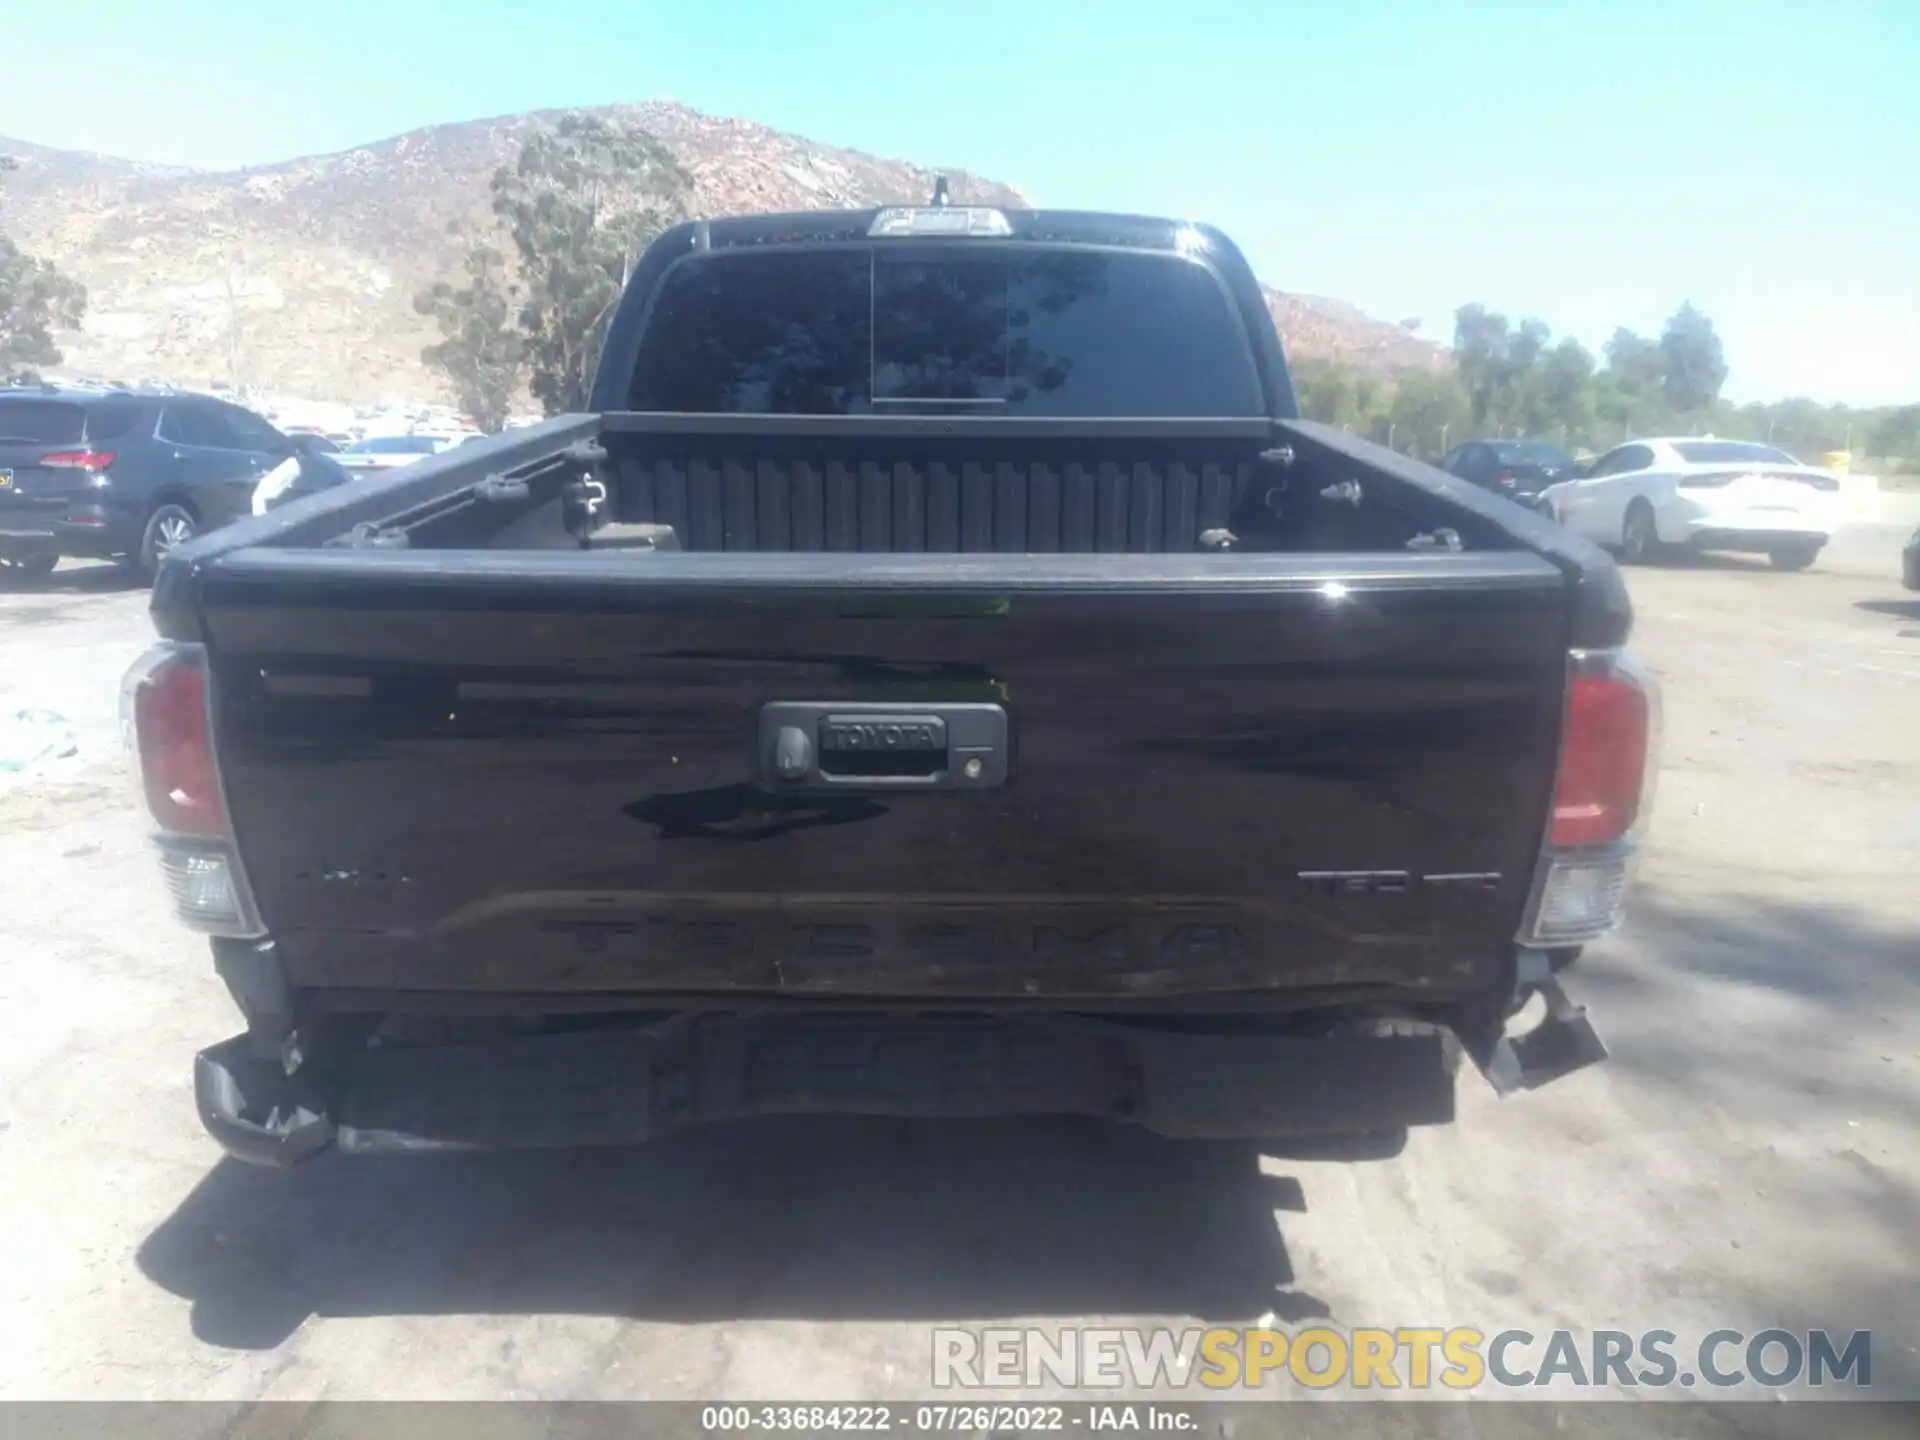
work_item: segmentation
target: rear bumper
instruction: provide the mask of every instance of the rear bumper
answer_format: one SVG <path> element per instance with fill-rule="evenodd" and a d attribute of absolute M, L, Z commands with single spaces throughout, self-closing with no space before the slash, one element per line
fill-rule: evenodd
<path fill-rule="evenodd" d="M 1823 508 L 1808 507 L 1796 511 L 1764 510 L 1708 504 L 1682 494 L 1655 507 L 1660 540 L 1667 543 L 1691 544 L 1699 548 L 1763 551 L 1784 544 L 1826 543 L 1839 528 L 1838 519 Z"/>
<path fill-rule="evenodd" d="M 285 1168 L 328 1148 L 364 1153 L 630 1145 L 702 1125 L 759 1116 L 836 1114 L 941 1119 L 1073 1115 L 1130 1123 L 1172 1138 L 1272 1141 L 1360 1135 L 1452 1122 L 1458 1057 L 1467 1053 L 1502 1095 L 1537 1088 L 1606 1058 L 1607 1049 L 1582 1011 L 1550 976 L 1533 987 L 1547 999 L 1544 1018 L 1522 1035 L 1487 1034 L 1466 1045 L 1441 1026 L 1366 1022 L 1318 1036 L 1202 1033 L 1130 1026 L 1065 1015 L 689 1014 L 641 1028 L 595 1029 L 469 1044 L 386 1047 L 308 1060 L 291 1076 L 245 1034 L 201 1052 L 195 1063 L 195 1097 L 205 1127 L 232 1157 Z"/>
<path fill-rule="evenodd" d="M 62 553 L 58 540 L 49 530 L 38 530 L 9 524 L 0 519 L 0 559 L 16 560 L 31 558 L 40 555 L 58 555 Z"/>
<path fill-rule="evenodd" d="M 708 1015 L 638 1029 L 590 1030 L 482 1043 L 369 1049 L 332 1064 L 316 1058 L 291 1077 L 242 1036 L 201 1052 L 195 1063 L 195 1095 L 204 1125 L 231 1155 L 254 1163 L 289 1166 L 327 1147 L 364 1153 L 635 1144 L 695 1126 L 765 1115 L 845 1114 L 945 1119 L 1074 1114 L 1127 1122 L 1176 1138 L 1255 1139 L 1340 1135 L 1450 1122 L 1454 1113 L 1454 1041 L 1444 1031 L 1317 1038 L 1192 1034 L 1145 1030 L 1067 1018 Z"/>
<path fill-rule="evenodd" d="M 138 541 L 133 521 L 102 505 L 77 504 L 66 509 L 24 509 L 10 513 L 0 508 L 0 554 L 11 558 L 46 553 L 83 558 L 104 558 L 130 553 Z"/>
<path fill-rule="evenodd" d="M 1683 542 L 1700 549 L 1764 552 L 1783 547 L 1824 546 L 1831 537 L 1831 530 L 1822 528 L 1750 527 L 1700 523 L 1688 526 L 1683 533 Z"/>

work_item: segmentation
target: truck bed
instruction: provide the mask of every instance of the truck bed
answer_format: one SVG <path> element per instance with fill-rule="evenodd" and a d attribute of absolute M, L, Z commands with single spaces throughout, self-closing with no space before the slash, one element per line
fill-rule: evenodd
<path fill-rule="evenodd" d="M 210 645 L 221 765 L 257 901 L 292 983 L 372 1002 L 406 992 L 690 1002 L 715 997 L 1205 1008 L 1233 995 L 1294 1007 L 1365 992 L 1435 1000 L 1496 988 L 1529 890 L 1549 799 L 1581 574 L 1478 491 L 1454 497 L 1417 466 L 1413 484 L 1348 440 L 1256 421 L 1064 424 L 618 416 L 573 422 L 292 507 L 199 561 L 194 613 L 171 617 Z M 983 788 L 856 776 L 792 791 L 769 777 L 755 716 L 779 703 L 915 717 L 982 705 L 1004 717 L 1003 774 Z M 685 544 L 679 551 L 587 551 L 568 527 L 569 454 L 607 484 L 598 520 L 665 522 Z M 1407 548 L 1444 518 L 1481 548 Z M 1377 494 L 1357 505 L 1320 494 L 1345 480 Z M 1239 548 L 1209 550 L 1202 536 L 1225 527 Z"/>

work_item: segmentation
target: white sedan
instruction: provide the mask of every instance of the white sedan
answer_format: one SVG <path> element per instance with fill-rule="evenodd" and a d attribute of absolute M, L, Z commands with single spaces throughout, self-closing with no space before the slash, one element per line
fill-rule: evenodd
<path fill-rule="evenodd" d="M 342 466 L 356 470 L 381 470 L 399 467 L 442 452 L 466 441 L 481 438 L 476 432 L 434 433 L 369 436 L 333 456 Z"/>
<path fill-rule="evenodd" d="M 1540 495 L 1566 529 L 1615 550 L 1629 563 L 1648 563 L 1665 547 L 1766 553 L 1777 568 L 1795 570 L 1810 566 L 1840 527 L 1843 505 L 1840 479 L 1831 472 L 1804 465 L 1785 452 L 1760 443 L 1693 437 L 1640 439 L 1609 450 L 1574 478 L 1547 487 Z"/>

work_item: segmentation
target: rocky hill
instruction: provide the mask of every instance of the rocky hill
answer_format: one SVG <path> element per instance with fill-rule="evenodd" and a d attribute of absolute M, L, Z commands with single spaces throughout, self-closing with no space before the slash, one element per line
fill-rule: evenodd
<path fill-rule="evenodd" d="M 455 273 L 469 239 L 491 226 L 488 185 L 495 168 L 511 162 L 530 129 L 554 121 L 557 111 L 426 128 L 346 152 L 222 174 L 160 167 L 0 139 L 0 149 L 20 162 L 0 190 L 0 227 L 87 284 L 91 302 L 83 333 L 61 337 L 69 373 L 132 380 L 156 378 L 197 385 L 225 381 L 320 398 L 360 402 L 440 395 L 441 386 L 419 361 L 419 350 L 438 336 L 410 307 L 416 290 Z M 603 108 L 599 113 L 640 123 L 667 141 L 695 178 L 697 208 L 706 213 L 863 206 L 917 199 L 932 192 L 933 170 L 814 143 L 749 121 L 709 116 L 676 103 L 652 102 Z M 1340 302 L 1269 291 L 1270 304 L 1293 353 L 1347 359 L 1382 371 L 1439 362 L 1440 348 Z M 1025 205 L 1029 199 L 1011 186 L 948 170 L 956 200 Z"/>
<path fill-rule="evenodd" d="M 1349 302 L 1318 296 L 1285 293 L 1263 285 L 1269 309 L 1284 340 L 1290 357 L 1335 359 L 1384 375 L 1408 369 L 1437 369 L 1450 362 L 1450 350 L 1416 333 L 1408 324 L 1387 323 L 1369 316 Z"/>

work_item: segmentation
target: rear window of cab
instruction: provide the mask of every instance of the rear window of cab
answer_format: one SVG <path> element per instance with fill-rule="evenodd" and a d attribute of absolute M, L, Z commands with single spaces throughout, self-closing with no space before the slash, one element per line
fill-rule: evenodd
<path fill-rule="evenodd" d="M 634 410 L 694 413 L 855 414 L 962 414 L 1098 417 L 1256 416 L 1265 410 L 1249 338 L 1221 283 L 1207 267 L 1177 255 L 1084 250 L 889 244 L 722 254 L 681 260 L 665 277 L 642 336 L 629 403 Z"/>

